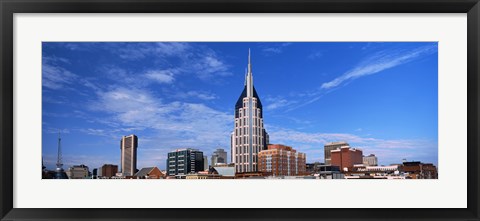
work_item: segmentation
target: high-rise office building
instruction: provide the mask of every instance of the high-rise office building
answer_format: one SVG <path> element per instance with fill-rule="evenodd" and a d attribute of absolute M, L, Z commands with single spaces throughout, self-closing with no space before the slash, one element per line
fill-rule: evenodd
<path fill-rule="evenodd" d="M 258 153 L 258 167 L 260 172 L 265 172 L 274 176 L 290 176 L 305 175 L 306 171 L 306 157 L 305 153 L 300 153 L 291 147 L 279 144 L 269 144 L 267 150 L 263 150 Z"/>
<path fill-rule="evenodd" d="M 138 139 L 136 135 L 131 135 L 127 136 L 122 137 L 120 146 L 121 152 L 121 172 L 123 176 L 133 176 L 137 171 L 137 155 Z"/>
<path fill-rule="evenodd" d="M 232 162 L 235 166 L 235 170 L 237 173 L 250 172 L 254 172 L 258 171 L 257 163 L 258 161 L 258 152 L 259 152 L 267 148 L 268 140 L 268 135 L 264 128 L 263 115 L 263 109 L 262 104 L 253 84 L 252 68 L 251 61 L 250 52 L 249 50 L 248 61 L 248 66 L 246 75 L 244 88 L 235 105 L 235 115 L 234 130 L 231 137 L 231 146 Z"/>
<path fill-rule="evenodd" d="M 324 145 L 324 161 L 325 165 L 331 165 L 331 151 L 333 150 L 337 150 L 335 149 L 340 148 L 343 146 L 348 146 L 350 145 L 346 142 L 342 141 L 338 142 L 331 142 Z"/>
<path fill-rule="evenodd" d="M 211 157 L 211 164 L 212 166 L 216 166 L 217 163 L 226 164 L 227 162 L 227 152 L 224 151 L 224 149 L 219 149 L 221 148 L 217 149 L 214 151 Z"/>
<path fill-rule="evenodd" d="M 167 164 L 167 175 L 170 176 L 178 175 L 180 176 L 184 176 L 189 173 L 196 172 L 204 170 L 204 161 L 203 152 L 196 149 L 187 148 L 183 149 L 178 149 L 174 151 L 168 153 L 168 157 L 166 162 Z"/>

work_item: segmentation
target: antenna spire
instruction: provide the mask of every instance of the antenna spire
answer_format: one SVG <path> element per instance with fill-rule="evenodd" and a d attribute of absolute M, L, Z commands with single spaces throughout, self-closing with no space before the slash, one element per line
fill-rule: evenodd
<path fill-rule="evenodd" d="M 246 78 L 247 96 L 247 97 L 251 97 L 253 94 L 253 78 L 252 73 L 251 56 L 251 52 L 249 47 L 248 56 L 248 68 Z"/>
<path fill-rule="evenodd" d="M 62 169 L 63 164 L 62 161 L 62 155 L 61 146 L 61 142 L 60 131 L 58 134 L 58 145 L 57 160 L 57 164 L 56 162 L 57 169 Z"/>
<path fill-rule="evenodd" d="M 248 61 L 248 72 L 250 75 L 252 70 L 251 67 L 251 54 L 250 49 L 249 47 Z"/>
<path fill-rule="evenodd" d="M 247 84 L 247 74 L 248 76 L 247 68 L 245 68 L 245 79 L 244 86 L 248 85 Z"/>

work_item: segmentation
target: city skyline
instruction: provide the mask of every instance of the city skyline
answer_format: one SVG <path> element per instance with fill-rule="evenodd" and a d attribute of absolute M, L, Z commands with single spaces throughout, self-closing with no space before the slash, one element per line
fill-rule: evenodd
<path fill-rule="evenodd" d="M 437 43 L 71 43 L 43 43 L 43 112 L 42 153 L 45 165 L 53 169 L 56 159 L 56 136 L 62 131 L 62 144 L 65 166 L 84 164 L 96 169 L 104 164 L 119 164 L 119 137 L 135 133 L 138 137 L 138 168 L 154 166 L 164 169 L 167 152 L 186 147 L 199 149 L 209 156 L 218 148 L 225 149 L 230 157 L 230 136 L 234 123 L 234 106 L 244 82 L 248 48 L 252 49 L 252 59 L 255 84 L 264 108 L 265 128 L 269 134 L 271 143 L 287 145 L 307 154 L 307 162 L 323 161 L 323 145 L 333 141 L 345 141 L 353 147 L 361 148 L 365 155 L 376 154 L 379 164 L 399 163 L 404 158 L 437 164 L 438 160 Z"/>

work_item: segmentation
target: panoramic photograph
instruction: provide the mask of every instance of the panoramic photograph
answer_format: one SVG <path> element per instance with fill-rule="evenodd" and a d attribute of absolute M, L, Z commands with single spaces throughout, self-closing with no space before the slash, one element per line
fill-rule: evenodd
<path fill-rule="evenodd" d="M 42 42 L 42 179 L 265 179 L 269 180 L 290 179 L 438 179 L 438 42 Z"/>

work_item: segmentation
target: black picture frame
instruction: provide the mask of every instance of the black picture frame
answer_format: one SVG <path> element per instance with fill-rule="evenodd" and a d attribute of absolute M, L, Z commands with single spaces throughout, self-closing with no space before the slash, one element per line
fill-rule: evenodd
<path fill-rule="evenodd" d="M 1 77 L 0 104 L 1 108 L 0 123 L 1 127 L 0 146 L 1 171 L 0 176 L 0 220 L 198 220 L 388 220 L 480 220 L 479 199 L 479 138 L 478 134 L 479 122 L 479 55 L 480 49 L 479 42 L 480 0 L 139 0 L 36 0 L 1 0 L 0 6 L 1 14 L 1 57 L 0 61 Z M 13 208 L 13 131 L 13 119 L 15 112 L 13 108 L 14 97 L 13 88 L 13 17 L 14 13 L 181 13 L 187 13 L 467 13 L 468 31 L 468 81 L 467 85 L 468 95 L 468 152 L 467 163 L 468 201 L 466 209 L 333 209 L 262 209 L 258 208 L 240 209 L 92 209 L 25 209 Z"/>

